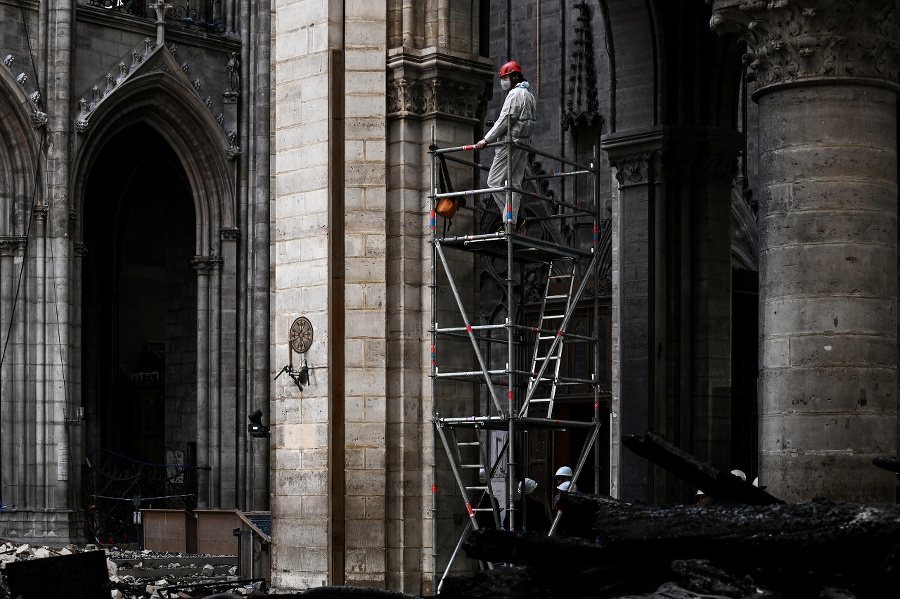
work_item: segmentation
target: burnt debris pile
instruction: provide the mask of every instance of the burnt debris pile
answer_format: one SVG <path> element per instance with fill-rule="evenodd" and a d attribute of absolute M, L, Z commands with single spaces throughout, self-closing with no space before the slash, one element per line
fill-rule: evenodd
<path fill-rule="evenodd" d="M 695 598 L 862 599 L 900 596 L 900 505 L 843 503 L 816 501 L 804 504 L 787 504 L 739 478 L 693 459 L 654 434 L 626 439 L 626 446 L 679 476 L 714 500 L 705 505 L 652 506 L 631 504 L 584 494 L 564 494 L 561 498 L 560 536 L 551 537 L 496 530 L 478 530 L 463 545 L 469 556 L 493 567 L 471 577 L 446 579 L 440 596 L 445 599 L 589 597 L 683 599 Z"/>

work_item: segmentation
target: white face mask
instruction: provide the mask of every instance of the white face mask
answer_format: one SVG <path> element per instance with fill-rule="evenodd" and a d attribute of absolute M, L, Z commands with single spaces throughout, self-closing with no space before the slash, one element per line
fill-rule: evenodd
<path fill-rule="evenodd" d="M 508 91 L 512 88 L 512 84 L 511 80 L 507 79 L 502 79 L 501 82 L 501 89 L 504 91 Z"/>

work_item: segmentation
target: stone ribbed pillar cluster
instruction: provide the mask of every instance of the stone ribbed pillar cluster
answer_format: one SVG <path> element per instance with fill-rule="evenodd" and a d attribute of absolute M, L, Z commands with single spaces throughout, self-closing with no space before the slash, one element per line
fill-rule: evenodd
<path fill-rule="evenodd" d="M 893 1 L 773 1 L 723 0 L 715 2 L 711 27 L 718 32 L 737 31 L 749 46 L 743 60 L 754 72 L 758 86 L 754 98 L 759 105 L 760 195 L 760 477 L 774 495 L 793 502 L 819 497 L 856 501 L 894 501 L 894 476 L 870 465 L 873 457 L 895 455 L 897 388 L 897 108 L 900 7 Z"/>

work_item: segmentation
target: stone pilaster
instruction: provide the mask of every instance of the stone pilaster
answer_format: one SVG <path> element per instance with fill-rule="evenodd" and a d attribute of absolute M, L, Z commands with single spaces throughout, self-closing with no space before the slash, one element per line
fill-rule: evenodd
<path fill-rule="evenodd" d="M 731 463 L 730 328 L 731 305 L 730 196 L 740 145 L 740 136 L 717 128 L 681 126 L 627 131 L 605 136 L 602 145 L 616 171 L 618 187 L 614 195 L 613 244 L 613 366 L 612 447 L 617 448 L 621 436 L 654 430 L 696 455 L 724 469 Z M 687 501 L 688 489 L 663 470 L 612 449 L 613 491 L 619 497 L 644 501 Z"/>
<path fill-rule="evenodd" d="M 818 497 L 855 501 L 894 501 L 894 477 L 871 466 L 872 457 L 895 456 L 897 385 L 897 96 L 900 63 L 896 41 L 900 32 L 900 9 L 894 1 L 868 0 L 857 2 L 822 0 L 816 2 L 717 0 L 710 26 L 720 32 L 737 32 L 749 45 L 743 61 L 753 70 L 758 86 L 753 98 L 759 103 L 760 199 L 760 480 L 775 495 L 793 502 Z"/>
<path fill-rule="evenodd" d="M 452 522 L 462 507 L 441 448 L 436 449 L 429 422 L 435 409 L 443 415 L 472 415 L 475 395 L 472 386 L 458 386 L 452 399 L 445 392 L 431 398 L 430 360 L 424 340 L 431 325 L 430 301 L 431 257 L 429 214 L 430 157 L 428 151 L 433 130 L 438 147 L 468 145 L 480 138 L 486 104 L 495 78 L 491 64 L 468 53 L 462 57 L 434 48 L 423 50 L 399 46 L 388 51 L 387 109 L 388 125 L 388 171 L 391 184 L 388 193 L 388 323 L 395 342 L 386 347 L 389 375 L 387 420 L 390 442 L 388 449 L 389 500 L 387 514 L 391 587 L 418 594 L 431 592 L 433 569 L 445 567 L 462 528 Z M 453 251 L 447 255 L 461 297 L 474 299 L 473 255 Z M 438 322 L 459 322 L 459 311 L 439 266 L 436 308 Z M 459 355 L 441 355 L 442 368 L 450 368 L 455 361 L 460 370 L 468 370 L 471 347 L 460 346 Z M 457 188 L 471 188 L 471 171 L 450 165 Z M 453 221 L 453 231 L 473 231 L 471 212 L 460 211 Z M 431 476 L 432 450 L 437 449 L 437 481 Z M 469 318 L 477 314 L 475 302 L 468 300 Z M 434 542 L 440 548 L 435 559 Z M 431 538 L 437 529 L 438 541 Z M 461 157 L 472 159 L 472 153 Z"/>

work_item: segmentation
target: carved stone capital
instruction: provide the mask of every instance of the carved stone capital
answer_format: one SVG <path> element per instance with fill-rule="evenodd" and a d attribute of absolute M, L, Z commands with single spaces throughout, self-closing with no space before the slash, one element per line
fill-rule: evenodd
<path fill-rule="evenodd" d="M 756 96 L 774 86 L 816 79 L 849 78 L 872 84 L 885 85 L 900 89 L 900 5 L 893 0 L 714 0 L 710 28 L 719 33 L 736 33 L 748 43 L 748 50 L 742 61 L 754 71 L 758 87 Z"/>
<path fill-rule="evenodd" d="M 49 213 L 49 206 L 44 204 L 38 204 L 33 207 L 33 215 L 36 221 L 40 223 L 45 222 Z"/>
<path fill-rule="evenodd" d="M 387 118 L 407 118 L 446 117 L 476 123 L 483 119 L 493 88 L 493 73 L 489 63 L 476 62 L 436 53 L 422 55 L 399 49 L 389 52 L 387 91 Z"/>
<path fill-rule="evenodd" d="M 620 185 L 649 183 L 650 155 L 649 151 L 633 155 L 621 156 L 610 159 L 610 165 L 616 168 L 615 177 Z"/>
<path fill-rule="evenodd" d="M 89 251 L 86 245 L 82 243 L 76 242 L 74 245 L 74 256 L 77 258 L 83 258 Z"/>
<path fill-rule="evenodd" d="M 489 84 L 476 85 L 447 81 L 436 78 L 421 81 L 409 80 L 402 78 L 388 82 L 387 98 L 388 106 L 388 117 L 401 117 L 450 116 L 470 120 L 480 120 L 485 111 L 490 91 Z"/>
<path fill-rule="evenodd" d="M 222 261 L 220 257 L 214 255 L 212 256 L 195 256 L 192 260 L 192 267 L 201 275 L 208 275 L 217 270 Z"/>
<path fill-rule="evenodd" d="M 26 244 L 26 238 L 21 236 L 4 236 L 0 238 L 0 257 L 11 257 L 23 250 Z"/>
<path fill-rule="evenodd" d="M 238 241 L 240 238 L 240 230 L 237 228 L 224 228 L 220 230 L 220 236 L 222 241 Z"/>

